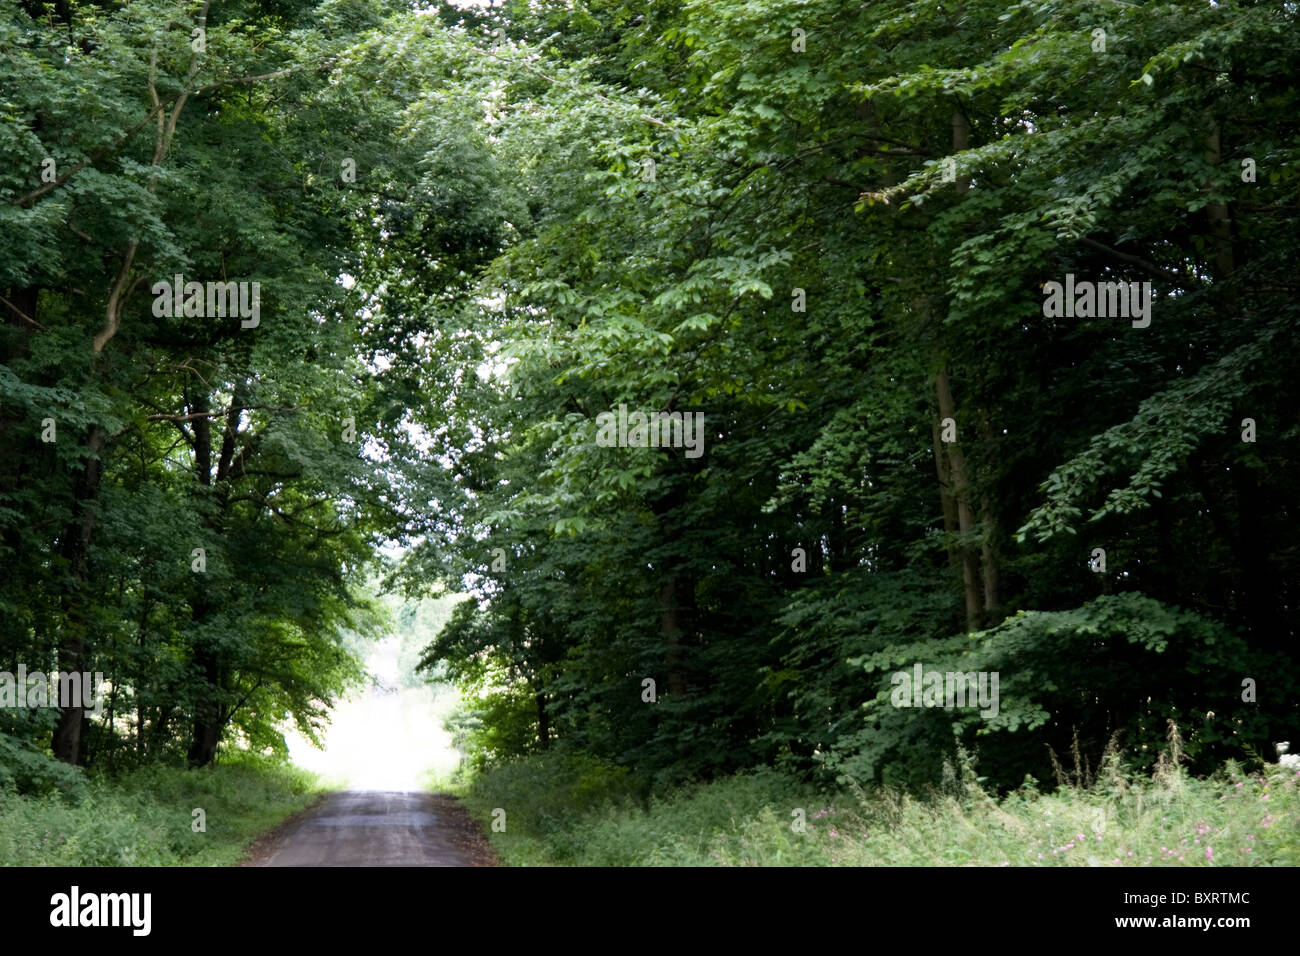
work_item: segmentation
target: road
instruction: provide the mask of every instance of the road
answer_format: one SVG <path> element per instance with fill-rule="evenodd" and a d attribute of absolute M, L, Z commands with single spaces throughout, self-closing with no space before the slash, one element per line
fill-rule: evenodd
<path fill-rule="evenodd" d="M 454 797 L 420 792 L 367 791 L 349 790 L 330 794 L 259 840 L 245 866 L 492 866 L 500 864 L 481 831 Z"/>

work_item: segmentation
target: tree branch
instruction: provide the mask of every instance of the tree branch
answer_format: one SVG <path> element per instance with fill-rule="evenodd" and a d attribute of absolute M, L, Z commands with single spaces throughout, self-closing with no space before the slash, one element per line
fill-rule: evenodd
<path fill-rule="evenodd" d="M 1166 271 L 1154 263 L 1135 255 L 1122 252 L 1104 244 L 1086 237 L 1079 237 L 1078 241 L 1090 247 L 1103 252 L 1119 260 L 1138 267 L 1152 275 L 1176 287 L 1181 286 L 1184 281 L 1183 277 Z"/>
<path fill-rule="evenodd" d="M 19 319 L 29 326 L 42 331 L 48 331 L 47 328 L 26 314 L 14 304 L 4 297 L 0 296 L 0 302 L 7 306 L 14 314 Z"/>

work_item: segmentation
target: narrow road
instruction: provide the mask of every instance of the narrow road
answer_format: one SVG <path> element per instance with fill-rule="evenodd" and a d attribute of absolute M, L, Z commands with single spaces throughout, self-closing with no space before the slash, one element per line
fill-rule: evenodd
<path fill-rule="evenodd" d="M 257 842 L 244 866 L 492 866 L 500 864 L 482 832 L 456 800 L 446 795 L 417 792 L 347 791 L 328 794 L 322 801 L 295 816 Z"/>

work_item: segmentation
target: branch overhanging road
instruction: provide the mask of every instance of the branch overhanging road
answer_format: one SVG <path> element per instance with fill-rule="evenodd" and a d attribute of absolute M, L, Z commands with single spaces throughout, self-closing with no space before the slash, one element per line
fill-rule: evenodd
<path fill-rule="evenodd" d="M 295 816 L 259 842 L 245 866 L 492 866 L 500 864 L 484 835 L 459 803 L 451 796 L 419 792 L 349 791 L 328 794 L 321 802 Z"/>

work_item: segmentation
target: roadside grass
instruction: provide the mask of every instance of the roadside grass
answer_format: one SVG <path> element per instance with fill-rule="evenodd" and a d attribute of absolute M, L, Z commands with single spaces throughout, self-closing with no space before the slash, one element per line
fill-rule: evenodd
<path fill-rule="evenodd" d="M 1193 778 L 1167 758 L 1149 778 L 1132 776 L 1112 757 L 1089 787 L 1066 782 L 1053 793 L 1041 793 L 1032 782 L 999 800 L 982 791 L 966 759 L 932 793 L 920 798 L 892 790 L 851 788 L 831 796 L 772 769 L 737 775 L 646 799 L 626 769 L 559 755 L 543 755 L 489 770 L 458 788 L 467 806 L 508 865 L 877 866 L 1253 866 L 1300 864 L 1300 772 L 1269 763 L 1249 773 L 1233 762 L 1208 779 Z M 492 832 L 493 809 L 505 809 L 505 832 Z M 802 811 L 804 832 L 795 832 Z"/>
<path fill-rule="evenodd" d="M 319 782 L 309 773 L 284 762 L 242 752 L 225 754 L 217 767 L 200 770 L 155 766 L 114 777 L 90 776 L 83 784 L 60 793 L 30 794 L 0 791 L 0 865 L 39 866 L 220 866 L 236 864 L 251 840 L 310 803 L 319 791 Z M 206 832 L 193 832 L 193 809 L 206 811 Z"/>

